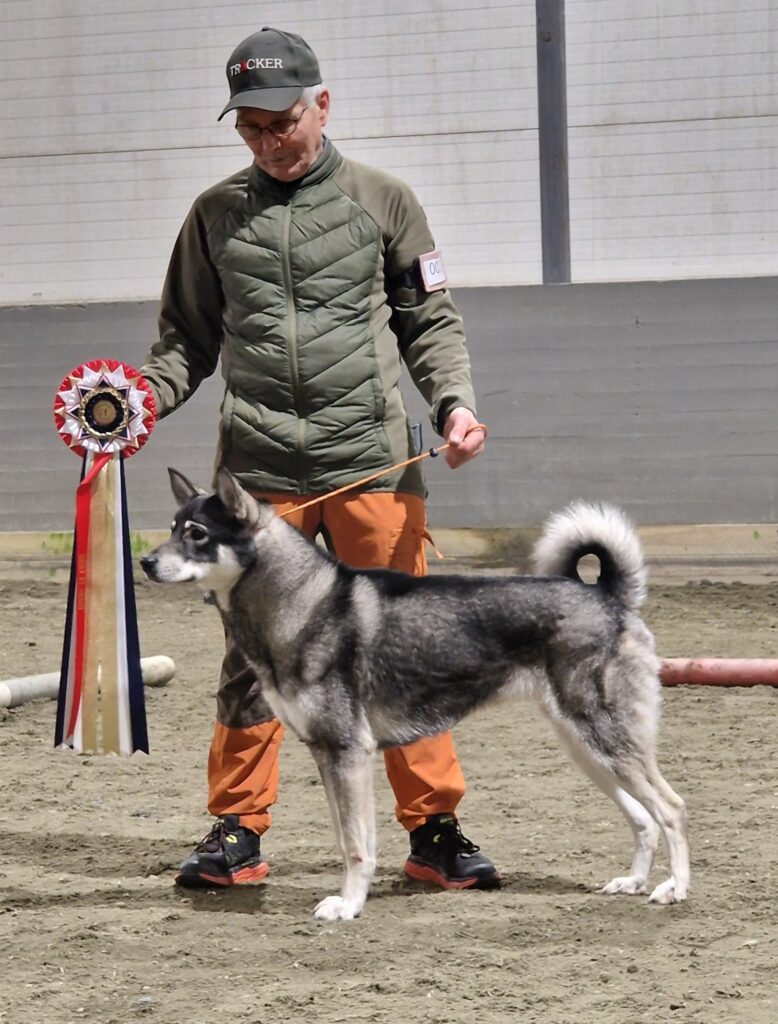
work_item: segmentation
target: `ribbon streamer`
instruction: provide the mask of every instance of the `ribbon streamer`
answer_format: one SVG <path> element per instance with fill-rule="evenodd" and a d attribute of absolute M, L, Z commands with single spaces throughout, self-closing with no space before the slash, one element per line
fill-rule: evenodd
<path fill-rule="evenodd" d="M 135 603 L 124 466 L 124 459 L 143 446 L 156 419 L 149 385 L 134 369 L 110 359 L 83 364 L 64 379 L 55 399 L 55 423 L 65 443 L 83 457 L 81 480 L 76 491 L 75 527 L 55 732 L 55 748 L 129 755 L 138 750 L 149 753 Z"/>
<path fill-rule="evenodd" d="M 85 455 L 82 478 L 77 490 L 75 532 L 55 735 L 55 747 L 128 755 L 138 750 L 148 753 L 148 744 L 129 538 L 124 467 L 119 455 L 99 456 Z"/>

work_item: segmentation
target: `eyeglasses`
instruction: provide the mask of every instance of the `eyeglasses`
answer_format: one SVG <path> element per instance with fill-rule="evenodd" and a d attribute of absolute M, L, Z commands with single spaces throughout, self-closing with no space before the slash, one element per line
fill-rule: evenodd
<path fill-rule="evenodd" d="M 264 132 L 269 132 L 273 137 L 281 139 L 291 136 L 308 108 L 307 107 L 296 117 L 283 119 L 272 123 L 264 128 L 253 124 L 243 123 L 236 123 L 235 127 L 240 136 L 247 141 L 260 141 Z"/>

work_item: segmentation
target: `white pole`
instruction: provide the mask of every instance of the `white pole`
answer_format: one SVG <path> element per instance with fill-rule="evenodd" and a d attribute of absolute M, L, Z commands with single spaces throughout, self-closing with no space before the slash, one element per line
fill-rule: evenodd
<path fill-rule="evenodd" d="M 60 673 L 56 672 L 0 681 L 0 708 L 9 708 L 21 705 L 31 700 L 45 698 L 52 699 L 57 697 L 59 691 Z M 153 656 L 141 659 L 141 669 L 144 685 L 155 687 L 164 686 L 175 675 L 175 665 L 172 659 L 166 656 Z"/>

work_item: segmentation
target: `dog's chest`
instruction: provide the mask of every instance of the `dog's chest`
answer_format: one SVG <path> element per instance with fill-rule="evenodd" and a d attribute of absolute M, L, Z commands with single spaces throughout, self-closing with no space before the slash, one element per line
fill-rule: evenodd
<path fill-rule="evenodd" d="M 277 718 L 300 738 L 305 741 L 310 741 L 312 733 L 312 725 L 316 719 L 317 712 L 311 701 L 306 699 L 305 693 L 292 693 L 285 695 L 278 688 L 273 671 L 264 663 L 259 663 L 252 661 L 265 700 Z M 290 685 L 288 679 L 285 685 Z"/>
<path fill-rule="evenodd" d="M 310 711 L 305 705 L 304 700 L 293 700 L 285 699 L 275 687 L 267 687 L 262 690 L 266 700 L 276 716 L 283 724 L 294 731 L 299 738 L 305 741 L 310 741 L 312 718 Z"/>

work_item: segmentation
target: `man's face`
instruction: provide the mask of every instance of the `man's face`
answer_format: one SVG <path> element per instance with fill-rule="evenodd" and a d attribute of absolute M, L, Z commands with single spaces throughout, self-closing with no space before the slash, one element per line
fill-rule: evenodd
<path fill-rule="evenodd" d="M 329 93 L 324 89 L 311 108 L 306 107 L 299 101 L 286 111 L 279 112 L 243 107 L 237 109 L 236 127 L 262 128 L 299 118 L 293 132 L 283 137 L 276 137 L 269 131 L 263 131 L 259 139 L 243 139 L 253 155 L 255 164 L 268 175 L 282 182 L 296 181 L 309 170 L 322 151 L 322 134 L 328 118 L 329 106 Z"/>

